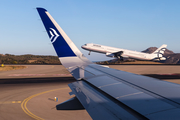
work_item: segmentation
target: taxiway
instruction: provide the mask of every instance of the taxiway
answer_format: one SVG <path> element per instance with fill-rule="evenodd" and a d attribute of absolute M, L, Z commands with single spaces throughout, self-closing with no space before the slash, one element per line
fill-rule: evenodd
<path fill-rule="evenodd" d="M 25 69 L 8 71 L 0 72 L 0 120 L 7 120 L 11 119 L 15 120 L 24 119 L 28 120 L 37 119 L 44 120 L 42 119 L 51 120 L 60 120 L 58 119 L 67 120 L 82 120 L 87 119 L 85 120 L 91 119 L 88 113 L 84 110 L 56 110 L 55 106 L 60 103 L 65 101 L 73 97 L 69 95 L 70 89 L 67 84 L 76 81 L 62 65 L 25 65 L 26 67 Z M 180 66 L 156 65 L 110 65 L 109 67 L 137 74 L 165 74 L 180 73 Z M 180 79 L 165 79 L 171 82 L 180 83 Z M 58 103 L 53 99 L 58 96 Z"/>

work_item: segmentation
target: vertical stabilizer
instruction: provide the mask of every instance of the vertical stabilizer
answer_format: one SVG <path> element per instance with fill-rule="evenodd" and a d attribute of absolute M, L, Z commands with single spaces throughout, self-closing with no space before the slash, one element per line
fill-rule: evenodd
<path fill-rule="evenodd" d="M 162 45 L 162 46 L 157 49 L 157 50 L 152 53 L 152 54 L 156 55 L 155 56 L 154 60 L 166 60 L 165 56 L 164 58 L 163 55 L 166 49 L 167 45 L 165 44 Z"/>
<path fill-rule="evenodd" d="M 37 10 L 41 18 L 46 30 L 51 41 L 58 56 L 63 66 L 67 68 L 70 72 L 76 69 L 78 69 L 77 70 L 79 74 L 75 76 L 74 74 L 73 76 L 78 79 L 83 76 L 80 74 L 82 73 L 80 68 L 76 68 L 78 67 L 77 65 L 78 63 L 79 67 L 83 65 L 87 65 L 93 63 L 90 61 L 85 57 L 83 55 L 75 45 L 66 34 L 62 29 L 52 17 L 44 8 L 37 8 Z"/>
<path fill-rule="evenodd" d="M 66 34 L 53 18 L 44 8 L 37 8 L 37 10 L 45 27 L 51 41 L 53 45 L 58 56 L 59 57 L 70 57 L 79 56 L 83 54 L 79 51 L 79 50 Z"/>
<path fill-rule="evenodd" d="M 165 50 L 166 50 L 167 45 L 165 44 L 162 45 L 162 46 L 157 49 L 157 50 L 152 53 L 153 54 L 162 54 L 163 55 Z"/>

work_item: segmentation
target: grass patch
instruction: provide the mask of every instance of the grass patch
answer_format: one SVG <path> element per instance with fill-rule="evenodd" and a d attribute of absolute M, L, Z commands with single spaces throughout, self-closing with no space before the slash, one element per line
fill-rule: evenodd
<path fill-rule="evenodd" d="M 1 67 L 0 65 L 0 72 L 3 71 L 8 71 L 12 70 L 23 69 L 27 67 L 25 66 L 5 66 Z"/>

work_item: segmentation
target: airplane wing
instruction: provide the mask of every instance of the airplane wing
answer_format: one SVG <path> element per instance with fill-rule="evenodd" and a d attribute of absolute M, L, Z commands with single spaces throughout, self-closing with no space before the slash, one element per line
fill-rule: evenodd
<path fill-rule="evenodd" d="M 77 81 L 70 84 L 69 85 L 72 91 L 70 94 L 74 94 L 79 102 L 80 102 L 90 115 L 94 119 L 101 119 L 105 120 L 116 119 L 125 119 L 123 120 L 132 119 L 163 119 L 161 120 L 170 119 L 180 119 L 180 95 L 179 93 L 180 89 L 180 85 L 152 78 L 134 74 L 118 70 L 113 69 L 103 66 L 94 64 L 85 57 L 83 55 L 75 45 L 56 22 L 49 13 L 45 9 L 41 8 L 37 8 L 40 16 L 57 54 L 62 64 L 73 76 Z"/>
<path fill-rule="evenodd" d="M 122 56 L 123 52 L 124 51 L 117 51 L 119 52 L 110 53 L 106 53 L 106 56 L 110 57 L 114 57 L 119 58 L 124 57 Z"/>

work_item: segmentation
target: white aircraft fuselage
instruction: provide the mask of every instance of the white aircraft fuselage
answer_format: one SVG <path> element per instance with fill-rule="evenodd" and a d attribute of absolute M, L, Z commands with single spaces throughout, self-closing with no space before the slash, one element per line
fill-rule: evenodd
<path fill-rule="evenodd" d="M 91 51 L 101 53 L 106 54 L 107 57 L 111 57 L 124 58 L 131 58 L 141 60 L 166 60 L 165 56 L 164 58 L 163 55 L 165 50 L 167 46 L 168 45 L 163 45 L 154 52 L 150 54 L 148 53 L 139 52 L 125 49 L 118 48 L 112 47 L 101 45 L 91 43 L 87 43 L 89 44 L 86 44 L 80 47 L 82 47 L 82 48 L 91 52 Z"/>

